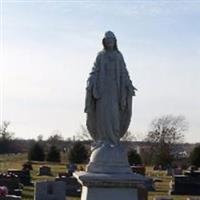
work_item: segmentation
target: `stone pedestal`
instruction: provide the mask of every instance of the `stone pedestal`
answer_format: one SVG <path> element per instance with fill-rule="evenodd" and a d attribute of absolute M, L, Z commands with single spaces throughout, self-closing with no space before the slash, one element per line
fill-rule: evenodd
<path fill-rule="evenodd" d="M 77 172 L 73 174 L 79 181 L 82 185 L 82 191 L 81 200 L 136 200 L 140 199 L 141 200 L 145 200 L 147 196 L 144 191 L 144 193 L 138 192 L 143 189 L 143 184 L 146 179 L 142 175 L 134 174 L 99 174 L 83 172 Z"/>
<path fill-rule="evenodd" d="M 132 173 L 131 169 L 128 163 L 126 151 L 124 149 L 122 145 L 115 146 L 107 145 L 102 145 L 94 150 L 91 155 L 89 164 L 87 165 L 86 172 L 76 172 L 73 174 L 78 180 L 82 185 L 82 191 L 81 200 L 147 200 L 147 192 L 144 187 L 144 183 L 147 179 L 143 176 L 138 174 Z M 141 192 L 142 189 L 145 192 Z"/>
<path fill-rule="evenodd" d="M 107 144 L 103 144 L 103 145 L 93 150 L 92 154 L 91 155 L 89 164 L 87 166 L 86 171 L 93 173 L 114 174 L 116 174 L 131 173 L 132 171 L 128 162 L 127 155 L 127 153 L 123 145 L 118 145 L 114 146 Z"/>

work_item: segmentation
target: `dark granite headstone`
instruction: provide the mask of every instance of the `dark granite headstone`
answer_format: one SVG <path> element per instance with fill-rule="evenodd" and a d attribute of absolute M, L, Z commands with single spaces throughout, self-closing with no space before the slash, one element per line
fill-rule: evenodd
<path fill-rule="evenodd" d="M 183 173 L 183 172 L 182 168 L 177 168 L 173 169 L 173 170 L 172 174 L 173 172 L 173 176 L 180 175 L 184 174 Z"/>
<path fill-rule="evenodd" d="M 171 194 L 189 195 L 200 195 L 200 171 L 187 171 L 186 170 L 185 175 L 178 175 L 174 176 L 174 178 L 171 189 Z"/>
<path fill-rule="evenodd" d="M 66 196 L 70 196 L 79 197 L 81 196 L 81 186 L 79 182 L 78 182 L 76 178 L 69 176 L 71 177 L 67 176 L 61 176 L 63 177 L 58 177 L 54 180 L 56 181 L 60 181 L 64 182 L 66 187 L 65 192 L 66 192 Z"/>
<path fill-rule="evenodd" d="M 46 166 L 41 166 L 39 169 L 39 176 L 52 176 L 51 169 L 50 167 Z"/>
<path fill-rule="evenodd" d="M 10 169 L 9 168 L 8 173 L 12 173 L 18 176 L 20 183 L 21 183 L 25 186 L 29 186 L 34 184 L 31 183 L 31 178 L 30 171 L 28 170 L 20 170 L 14 169 Z"/>
<path fill-rule="evenodd" d="M 27 171 L 28 169 L 28 171 L 33 170 L 32 163 L 28 161 L 29 162 L 25 162 L 22 166 L 22 170 L 23 170 Z"/>
<path fill-rule="evenodd" d="M 15 175 L 7 174 L 3 174 L 5 175 L 0 175 L 0 186 L 4 186 L 7 187 L 8 191 L 8 194 L 11 195 L 21 196 L 22 191 L 22 187 L 21 189 L 19 178 Z"/>

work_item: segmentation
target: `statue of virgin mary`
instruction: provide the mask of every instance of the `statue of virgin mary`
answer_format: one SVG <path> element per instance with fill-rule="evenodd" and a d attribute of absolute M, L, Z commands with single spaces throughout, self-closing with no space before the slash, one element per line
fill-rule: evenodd
<path fill-rule="evenodd" d="M 123 137 L 127 130 L 129 126 L 132 112 L 132 96 L 134 96 L 136 88 L 132 85 L 126 66 L 122 53 L 118 50 L 116 37 L 113 32 L 107 31 L 102 41 L 103 45 L 103 50 L 99 52 L 96 58 L 94 65 L 87 82 L 86 94 L 85 111 L 87 114 L 87 127 L 90 134 L 93 139 L 97 144 L 101 144 L 118 145 L 121 137 Z"/>

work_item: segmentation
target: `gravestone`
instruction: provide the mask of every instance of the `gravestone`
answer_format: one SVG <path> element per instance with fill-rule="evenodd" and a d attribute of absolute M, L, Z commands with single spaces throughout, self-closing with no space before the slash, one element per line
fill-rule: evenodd
<path fill-rule="evenodd" d="M 35 193 L 35 200 L 66 200 L 65 189 L 65 183 L 61 181 L 53 182 L 55 181 L 48 181 L 44 182 L 36 182 Z"/>
<path fill-rule="evenodd" d="M 20 183 L 21 183 L 25 186 L 30 186 L 32 185 L 31 181 L 31 177 L 30 172 L 29 170 L 20 170 L 14 169 L 10 169 L 9 168 L 8 173 L 11 173 L 17 175 L 19 179 Z"/>
<path fill-rule="evenodd" d="M 186 170 L 185 175 L 178 175 L 174 176 L 173 180 L 171 184 L 170 194 L 185 195 L 200 195 L 200 171 L 187 171 Z"/>
<path fill-rule="evenodd" d="M 184 174 L 183 173 L 183 172 L 182 168 L 177 168 L 173 169 L 173 173 L 172 171 L 173 176 L 180 175 Z"/>
<path fill-rule="evenodd" d="M 77 180 L 76 178 L 69 176 L 64 176 L 64 173 L 63 176 L 60 176 L 55 179 L 55 181 L 62 181 L 64 182 L 66 187 L 65 192 L 66 192 L 66 196 L 69 196 L 80 197 L 81 193 L 81 185 Z"/>
<path fill-rule="evenodd" d="M 22 166 L 22 170 L 29 170 L 27 171 L 33 170 L 32 163 L 28 161 L 29 162 L 25 162 Z"/>
<path fill-rule="evenodd" d="M 19 178 L 18 179 L 17 175 L 13 174 L 4 173 L 6 174 L 0 174 L 0 186 L 4 186 L 7 187 L 8 191 L 8 194 L 12 195 L 21 196 L 22 190 L 20 185 Z"/>
<path fill-rule="evenodd" d="M 51 169 L 49 166 L 41 166 L 39 169 L 39 176 L 52 176 Z"/>

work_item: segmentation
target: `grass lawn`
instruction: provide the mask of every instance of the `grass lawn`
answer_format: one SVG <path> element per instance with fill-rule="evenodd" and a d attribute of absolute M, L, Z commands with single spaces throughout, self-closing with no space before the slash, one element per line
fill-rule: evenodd
<path fill-rule="evenodd" d="M 56 175 L 57 177 L 58 172 L 65 172 L 66 170 L 66 162 L 58 163 L 38 162 L 34 162 L 33 166 L 33 170 L 31 173 L 33 183 L 34 182 L 41 180 L 51 180 L 55 178 Z M 171 177 L 167 176 L 165 171 L 154 171 L 153 172 L 152 167 L 147 167 L 146 170 L 146 174 L 147 174 L 152 177 L 156 177 L 162 180 L 162 182 L 156 183 L 156 191 L 154 192 L 149 192 L 148 196 L 148 200 L 152 200 L 155 196 L 159 196 L 168 195 L 169 187 L 169 182 L 171 181 Z M 8 171 L 6 170 L 8 169 L 21 169 L 22 164 L 27 160 L 27 155 L 25 154 L 12 154 L 8 155 L 1 155 L 0 158 L 0 172 Z M 40 165 L 44 165 L 43 164 L 50 166 L 53 174 L 53 177 L 41 176 L 37 176 L 39 169 Z M 33 200 L 34 198 L 34 187 L 24 187 L 23 193 L 22 196 L 22 200 Z M 176 200 L 185 200 L 190 196 L 178 195 L 176 196 L 171 196 Z M 68 200 L 80 200 L 80 198 L 75 198 L 69 197 Z"/>

